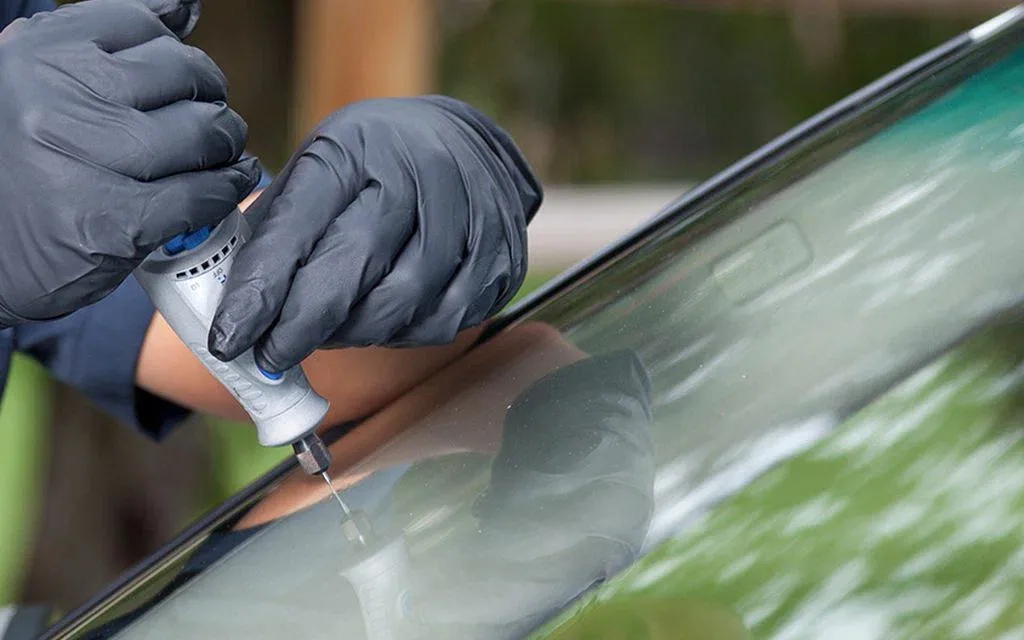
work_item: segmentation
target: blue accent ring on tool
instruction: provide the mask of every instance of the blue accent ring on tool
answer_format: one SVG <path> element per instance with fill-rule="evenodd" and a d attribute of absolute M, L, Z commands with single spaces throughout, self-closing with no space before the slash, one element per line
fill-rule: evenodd
<path fill-rule="evenodd" d="M 213 228 L 212 226 L 206 226 L 194 231 L 177 235 L 165 244 L 164 249 L 167 254 L 173 256 L 185 251 L 194 249 L 202 245 L 211 235 Z"/>
<path fill-rule="evenodd" d="M 284 372 L 278 372 L 274 373 L 266 370 L 257 363 L 256 365 L 261 374 L 267 378 L 274 381 L 280 380 L 284 376 Z"/>

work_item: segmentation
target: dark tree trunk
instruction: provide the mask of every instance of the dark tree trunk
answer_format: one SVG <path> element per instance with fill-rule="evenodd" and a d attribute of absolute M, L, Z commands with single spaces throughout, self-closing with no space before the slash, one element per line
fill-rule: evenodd
<path fill-rule="evenodd" d="M 208 484 L 207 434 L 203 425 L 190 421 L 162 443 L 156 443 L 101 413 L 76 391 L 62 385 L 54 385 L 54 415 L 50 429 L 44 502 L 21 601 L 52 605 L 63 611 L 83 603 L 127 569 L 179 531 L 196 513 Z"/>

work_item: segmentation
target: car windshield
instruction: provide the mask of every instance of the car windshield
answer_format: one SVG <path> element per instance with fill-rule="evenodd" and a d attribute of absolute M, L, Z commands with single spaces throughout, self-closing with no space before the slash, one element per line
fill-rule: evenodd
<path fill-rule="evenodd" d="M 552 295 L 538 298 L 489 340 L 332 444 L 335 462 L 330 473 L 345 502 L 344 511 L 319 480 L 294 471 L 250 496 L 222 521 L 190 539 L 93 611 L 74 633 L 129 638 L 359 638 L 519 637 L 543 626 L 595 585 L 613 577 L 674 536 L 711 550 L 709 539 L 685 534 L 724 509 L 733 509 L 713 540 L 753 550 L 757 543 L 748 525 L 757 512 L 733 507 L 783 462 L 851 433 L 852 415 L 971 336 L 1017 314 L 1024 289 L 1022 192 L 1024 179 L 1024 52 L 1014 49 L 1019 36 L 1013 29 L 997 41 L 934 65 L 909 88 L 879 96 L 842 123 L 779 157 L 739 184 L 688 204 L 644 238 Z M 856 432 L 881 449 L 919 422 L 878 419 Z M 633 586 L 673 571 L 663 563 L 630 573 Z M 938 406 L 926 397 L 909 412 L 928 414 Z M 822 607 L 843 599 L 836 585 Z M 781 518 L 758 529 L 788 526 Z"/>

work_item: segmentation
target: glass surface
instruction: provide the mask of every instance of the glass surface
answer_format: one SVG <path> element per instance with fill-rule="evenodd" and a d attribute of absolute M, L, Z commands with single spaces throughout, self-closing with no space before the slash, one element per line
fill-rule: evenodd
<path fill-rule="evenodd" d="M 1002 640 L 1024 636 L 1024 455 L 1024 316 L 1018 313 L 995 322 L 981 334 L 922 369 L 805 452 L 775 467 L 580 603 L 536 636 L 558 640 L 604 637 L 673 640 L 681 637 L 708 640 L 845 638 L 899 640 L 931 639 Z"/>
<path fill-rule="evenodd" d="M 758 516 L 737 507 L 772 468 L 809 450 L 831 434 L 854 433 L 841 424 L 853 413 L 993 319 L 1018 307 L 1024 290 L 1022 193 L 1024 189 L 1024 53 L 1015 54 L 785 189 L 786 174 L 721 203 L 700 219 L 671 228 L 572 291 L 545 304 L 333 444 L 332 477 L 357 517 L 347 522 L 319 479 L 294 473 L 193 551 L 144 580 L 91 630 L 124 638 L 359 638 L 519 637 L 543 624 L 593 586 L 633 564 L 639 557 L 675 535 L 700 545 L 703 530 L 756 556 L 736 561 L 771 572 L 754 532 L 785 531 L 795 517 L 789 510 L 755 528 L 709 529 L 715 507 L 743 524 Z M 882 449 L 908 426 L 878 417 L 871 436 Z M 840 585 L 815 602 L 824 608 L 840 606 L 847 592 Z M 787 571 L 804 591 L 816 589 L 819 576 Z M 880 504 L 872 517 L 896 527 L 901 516 Z M 913 411 L 935 411 L 935 403 L 923 396 Z"/>

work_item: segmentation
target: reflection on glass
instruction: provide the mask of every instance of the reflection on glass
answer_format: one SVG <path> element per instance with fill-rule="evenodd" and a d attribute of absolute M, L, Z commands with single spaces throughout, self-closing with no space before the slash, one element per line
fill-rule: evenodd
<path fill-rule="evenodd" d="M 319 479 L 293 475 L 255 504 L 227 531 L 214 532 L 164 590 L 153 597 L 154 581 L 146 582 L 113 625 L 125 625 L 122 637 L 514 637 L 535 628 L 591 587 L 672 537 L 684 536 L 633 571 L 624 594 L 689 596 L 691 616 L 719 619 L 724 638 L 756 627 L 780 638 L 804 637 L 825 614 L 878 617 L 876 638 L 934 595 L 950 610 L 1004 612 L 1002 586 L 984 591 L 917 590 L 898 613 L 874 609 L 852 586 L 883 575 L 879 599 L 902 578 L 878 569 L 912 561 L 907 575 L 941 566 L 900 546 L 872 545 L 853 531 L 905 538 L 939 502 L 920 502 L 909 513 L 873 496 L 885 489 L 871 474 L 884 472 L 894 488 L 933 467 L 896 452 L 904 436 L 929 440 L 957 435 L 918 427 L 921 417 L 954 410 L 945 391 L 914 398 L 903 416 L 876 414 L 870 427 L 839 428 L 849 417 L 967 336 L 1021 305 L 1024 282 L 1022 193 L 1024 188 L 1024 58 L 1019 52 L 958 85 L 938 100 L 784 189 L 789 174 L 718 204 L 696 223 L 681 221 L 483 345 L 335 443 L 333 478 L 373 539 L 372 554 L 354 544 Z M 956 511 L 944 522 L 969 558 L 983 557 L 996 531 L 1018 576 L 1022 545 L 1002 526 L 982 527 L 976 517 L 998 521 L 1010 511 L 1006 505 L 976 514 Z M 844 532 L 821 529 L 815 558 L 786 542 L 851 507 L 829 498 L 828 486 L 842 481 L 861 516 Z M 777 469 L 784 462 L 821 465 L 791 493 L 766 490 L 787 482 Z M 959 498 L 996 504 L 1002 478 L 978 473 L 976 487 Z M 865 439 L 823 461 L 809 456 L 850 433 Z M 998 448 L 979 442 L 972 466 L 994 465 Z M 615 610 L 616 581 L 596 600 Z M 955 477 L 958 465 L 934 459 L 935 468 Z M 997 570 L 972 559 L 959 567 L 967 571 Z"/>
<path fill-rule="evenodd" d="M 835 433 L 751 483 L 675 539 L 662 546 L 588 598 L 539 637 L 566 640 L 600 637 L 727 640 L 745 638 L 812 640 L 837 636 L 889 640 L 941 639 L 996 640 L 1024 635 L 1024 612 L 1020 605 L 1024 580 L 1024 316 L 1018 313 L 925 367 L 842 425 Z"/>
<path fill-rule="evenodd" d="M 323 499 L 326 488 L 297 472 L 265 500 L 251 508 L 229 530 L 213 533 L 190 559 L 174 584 L 143 605 L 95 630 L 103 637 L 120 630 L 118 637 L 279 638 L 294 634 L 306 638 L 364 637 L 373 639 L 396 638 L 521 637 L 597 582 L 629 566 L 637 557 L 653 511 L 653 447 L 650 437 L 650 379 L 638 357 L 626 350 L 590 358 L 561 339 L 556 330 L 531 324 L 501 335 L 331 446 L 339 466 L 359 447 L 375 452 L 334 477 L 354 515 L 347 519 L 335 501 Z M 452 505 L 453 493 L 463 498 Z"/>

